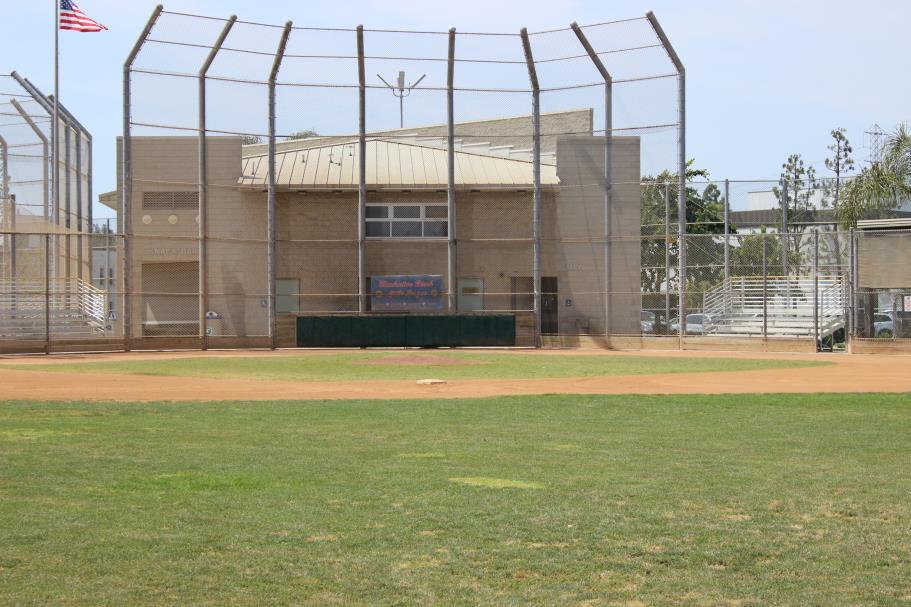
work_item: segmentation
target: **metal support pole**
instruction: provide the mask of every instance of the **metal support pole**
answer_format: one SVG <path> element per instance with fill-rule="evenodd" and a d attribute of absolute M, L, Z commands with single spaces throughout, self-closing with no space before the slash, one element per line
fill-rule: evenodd
<path fill-rule="evenodd" d="M 612 238 L 612 160 L 613 144 L 612 111 L 612 77 L 598 55 L 577 23 L 573 22 L 571 27 L 604 81 L 605 87 L 605 118 L 604 193 L 604 282 L 605 294 L 604 298 L 605 334 L 609 346 L 611 331 L 612 260 L 611 256 Z"/>
<path fill-rule="evenodd" d="M 533 307 L 535 318 L 535 340 L 537 348 L 541 346 L 540 338 L 542 325 L 541 310 L 541 256 L 540 223 L 541 191 L 540 162 L 541 151 L 540 146 L 540 89 L 528 34 L 527 29 L 522 27 L 520 33 L 530 80 L 532 88 L 532 129 L 533 151 L 532 158 L 533 180 L 532 233 L 533 245 Z"/>
<path fill-rule="evenodd" d="M 724 278 L 726 289 L 730 281 L 730 218 L 730 183 L 728 179 L 725 179 L 724 186 L 724 207 L 723 211 L 724 221 Z"/>
<path fill-rule="evenodd" d="M 786 286 L 788 285 L 789 269 L 789 241 L 788 236 L 789 232 L 788 221 L 789 191 L 787 182 L 781 182 L 781 195 L 782 217 L 781 229 L 782 249 L 782 269 L 783 275 L 786 281 Z"/>
<path fill-rule="evenodd" d="M 768 302 L 768 277 L 767 254 L 767 245 L 768 235 L 763 234 L 762 243 L 762 267 L 763 277 L 762 290 L 763 312 L 762 334 L 763 340 L 767 339 L 767 332 L 768 326 L 767 322 Z"/>
<path fill-rule="evenodd" d="M 8 149 L 6 140 L 0 135 L 0 171 L 2 171 L 2 181 L 0 181 L 0 207 L 4 220 L 0 227 L 5 232 L 4 237 L 6 252 L 6 261 L 9 272 L 10 287 L 15 283 L 15 235 L 13 231 L 13 219 L 15 211 L 9 195 L 9 172 Z"/>
<path fill-rule="evenodd" d="M 275 349 L 277 345 L 276 324 L 276 186 L 275 163 L 276 139 L 276 82 L 281 63 L 285 53 L 293 22 L 287 21 L 283 30 L 268 81 L 268 180 L 267 203 L 267 258 L 268 328 L 271 349 Z"/>
<path fill-rule="evenodd" d="M 51 287 L 50 272 L 51 266 L 50 262 L 51 250 L 51 234 L 45 234 L 44 293 L 44 314 L 45 336 L 45 353 L 50 355 L 51 349 L 50 309 L 51 303 Z"/>
<path fill-rule="evenodd" d="M 686 177 L 686 125 L 685 68 L 653 12 L 649 11 L 646 16 L 656 34 L 678 73 L 678 247 L 678 271 L 679 281 L 678 314 L 680 321 L 680 345 L 682 349 L 686 330 Z"/>
<path fill-rule="evenodd" d="M 80 280 L 84 278 L 84 272 L 83 268 L 84 258 L 83 248 L 84 244 L 83 233 L 83 205 L 84 201 L 82 193 L 83 184 L 82 181 L 82 135 L 80 131 L 76 130 L 75 136 L 76 150 L 76 177 L 75 181 L 76 185 L 76 221 L 77 233 L 76 237 L 77 243 L 77 268 L 76 277 Z"/>
<path fill-rule="evenodd" d="M 71 127 L 64 118 L 64 144 L 65 148 L 64 153 L 64 185 L 65 189 L 64 200 L 64 225 L 66 232 L 64 239 L 65 256 L 64 257 L 65 262 L 64 275 L 67 281 L 67 291 L 69 288 L 69 280 L 71 277 L 71 260 L 72 256 L 71 243 L 71 218 L 72 214 L 71 203 Z"/>
<path fill-rule="evenodd" d="M 820 352 L 821 346 L 820 340 L 819 309 L 820 302 L 819 295 L 819 278 L 818 269 L 819 247 L 819 232 L 814 230 L 813 235 L 813 260 L 812 265 L 813 287 L 813 316 L 814 338 L 816 345 L 816 350 Z"/>
<path fill-rule="evenodd" d="M 665 242 L 664 246 L 665 256 L 665 334 L 669 334 L 671 316 L 670 291 L 670 244 L 671 240 L 670 231 L 670 215 L 669 192 L 669 184 L 665 181 L 664 186 L 665 216 Z"/>
<path fill-rule="evenodd" d="M 48 187 L 50 176 L 49 144 L 48 139 L 32 118 L 16 99 L 12 99 L 10 103 L 22 117 L 42 144 L 43 164 L 43 181 L 44 187 L 42 188 L 43 204 L 43 216 L 46 221 L 50 219 L 49 198 L 49 187 Z"/>
<path fill-rule="evenodd" d="M 363 315 L 366 311 L 365 236 L 366 184 L 366 166 L 367 162 L 366 135 L 366 89 L 364 43 L 364 30 L 363 25 L 357 25 L 357 41 L 359 96 L 358 102 L 359 114 L 358 132 L 359 136 L 359 165 L 357 231 L 358 244 L 357 248 L 358 256 L 358 312 Z"/>
<path fill-rule="evenodd" d="M 207 271 L 208 207 L 207 135 L 206 122 L 206 75 L 214 60 L 237 19 L 236 15 L 232 15 L 225 24 L 198 73 L 198 111 L 199 123 L 198 134 L 199 138 L 198 153 L 199 187 L 198 216 L 198 261 L 199 283 L 199 334 L 202 350 L 208 349 L 208 338 L 206 324 L 206 314 L 208 310 L 208 275 Z"/>
<path fill-rule="evenodd" d="M 449 33 L 447 79 L 447 205 L 448 277 L 449 307 L 450 313 L 458 313 L 458 299 L 457 292 L 458 288 L 457 267 L 457 228 L 455 202 L 455 154 L 454 145 L 455 141 L 454 128 L 454 69 L 456 34 L 455 28 L 450 28 Z"/>
<path fill-rule="evenodd" d="M 131 66 L 163 10 L 163 5 L 157 5 L 153 11 L 145 27 L 134 45 L 123 66 L 123 114 L 122 159 L 121 211 L 118 215 L 123 242 L 123 258 L 121 266 L 122 270 L 120 282 L 124 302 L 121 315 L 123 326 L 124 348 L 127 352 L 131 349 L 132 325 L 132 282 L 131 278 L 132 266 L 132 215 L 131 211 L 133 182 L 131 136 Z"/>
<path fill-rule="evenodd" d="M 846 341 L 849 347 L 853 347 L 853 340 L 856 335 L 856 327 L 857 307 L 856 300 L 857 296 L 856 279 L 856 241 L 855 232 L 852 227 L 849 232 L 849 251 L 848 302 L 849 307 L 848 322 L 848 328 L 846 331 Z"/>

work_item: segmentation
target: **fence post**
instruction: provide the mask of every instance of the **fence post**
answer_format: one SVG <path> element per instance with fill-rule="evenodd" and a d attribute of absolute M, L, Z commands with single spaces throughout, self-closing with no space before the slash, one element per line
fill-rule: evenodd
<path fill-rule="evenodd" d="M 51 234 L 45 234 L 45 252 L 44 256 L 45 260 L 44 269 L 44 299 L 45 303 L 44 310 L 45 338 L 45 353 L 50 355 L 51 351 L 50 309 L 51 303 L 51 282 L 50 278 L 51 238 Z"/>
<path fill-rule="evenodd" d="M 670 215 L 669 192 L 669 185 L 665 180 L 664 185 L 665 219 L 665 241 L 664 245 L 665 259 L 665 334 L 669 334 L 670 322 L 671 318 L 670 313 L 671 306 L 670 301 L 670 244 L 671 240 L 670 231 Z"/>
<path fill-rule="evenodd" d="M 762 286 L 763 314 L 763 324 L 762 334 L 764 342 L 767 338 L 767 333 L 768 291 L 767 252 L 767 245 L 768 235 L 763 235 L 762 256 L 762 262 L 763 282 Z"/>
<path fill-rule="evenodd" d="M 730 183 L 728 179 L 725 179 L 724 186 L 724 205 L 723 210 L 724 232 L 724 279 L 726 286 L 730 280 L 730 223 L 729 219 L 730 211 Z"/>
<path fill-rule="evenodd" d="M 678 215 L 678 268 L 679 282 L 678 311 L 680 331 L 679 345 L 682 350 L 686 329 L 686 168 L 686 97 L 685 68 L 658 21 L 653 12 L 647 11 L 646 16 L 656 34 L 678 73 Z"/>
<path fill-rule="evenodd" d="M 611 255 L 612 239 L 612 151 L 613 144 L 612 111 L 612 77 L 598 55 L 577 23 L 573 22 L 571 26 L 581 44 L 599 72 L 605 84 L 605 113 L 604 198 L 604 279 L 605 333 L 608 345 L 610 347 L 611 325 L 612 261 Z"/>
<path fill-rule="evenodd" d="M 198 110 L 199 122 L 198 169 L 199 173 L 198 228 L 198 264 L 199 286 L 199 332 L 202 351 L 208 347 L 208 337 L 206 324 L 206 314 L 208 306 L 207 243 L 208 234 L 207 199 L 208 189 L 206 107 L 206 75 L 220 49 L 237 19 L 236 15 L 232 15 L 226 23 L 198 73 Z"/>
<path fill-rule="evenodd" d="M 857 241 L 854 228 L 851 228 L 849 232 L 849 266 L 848 283 L 849 327 L 850 331 L 846 331 L 846 347 L 849 351 L 853 350 L 853 342 L 856 335 L 856 326 L 857 306 L 856 302 L 857 294 L 856 253 L 856 249 Z"/>
<path fill-rule="evenodd" d="M 132 64 L 163 10 L 163 5 L 159 4 L 154 9 L 145 27 L 134 45 L 123 66 L 123 110 L 122 159 L 121 210 L 118 217 L 121 227 L 120 231 L 123 242 L 123 259 L 121 264 L 122 272 L 120 283 L 123 295 L 123 309 L 121 313 L 123 328 L 124 350 L 128 352 L 131 348 L 132 326 L 131 264 L 132 238 L 132 179 L 131 144 L 131 81 L 130 77 Z"/>
<path fill-rule="evenodd" d="M 364 30 L 363 25 L 357 25 L 357 45 L 359 92 L 358 106 L 359 110 L 359 167 L 357 228 L 358 242 L 357 248 L 358 254 L 358 312 L 363 315 L 366 311 L 365 272 L 365 223 L 366 201 L 366 167 L 367 161 L 366 138 L 366 86 L 364 40 Z"/>
<path fill-rule="evenodd" d="M 276 327 L 276 186 L 275 165 L 276 131 L 276 81 L 291 30 L 292 22 L 287 21 L 283 30 L 268 81 L 268 175 L 267 208 L 267 260 L 268 332 L 270 340 L 270 348 L 274 350 L 277 344 Z"/>
<path fill-rule="evenodd" d="M 537 348 L 541 346 L 541 330 L 542 326 L 541 309 L 541 253 L 540 230 L 541 184 L 540 171 L 540 89 L 528 34 L 527 29 L 522 27 L 520 33 L 530 80 L 532 88 L 532 125 L 533 155 L 532 159 L 533 179 L 532 235 L 533 243 L 533 292 L 534 300 L 533 307 L 535 318 L 535 339 Z"/>
<path fill-rule="evenodd" d="M 448 48 L 447 81 L 447 234 L 449 309 L 450 313 L 458 313 L 457 244 L 457 231 L 455 200 L 455 181 L 454 120 L 454 69 L 456 34 L 456 29 L 452 27 L 449 31 Z"/>
<path fill-rule="evenodd" d="M 820 351 L 820 337 L 819 314 L 819 282 L 818 267 L 819 245 L 819 232 L 814 229 L 813 236 L 813 262 L 812 266 L 813 286 L 813 316 L 814 338 L 816 345 L 816 351 Z"/>

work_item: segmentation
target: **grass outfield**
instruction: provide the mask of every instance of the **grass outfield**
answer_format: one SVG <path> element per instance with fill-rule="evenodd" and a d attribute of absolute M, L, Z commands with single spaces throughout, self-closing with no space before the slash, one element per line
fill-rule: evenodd
<path fill-rule="evenodd" d="M 735 396 L 554 396 L 445 401 L 368 401 L 177 404 L 0 403 L 0 604 L 248 604 L 366 605 L 463 604 L 908 605 L 911 597 L 911 399 L 908 395 Z"/>
<path fill-rule="evenodd" d="M 432 377 L 444 379 L 575 377 L 640 374 L 733 371 L 823 366 L 833 363 L 821 361 L 727 358 L 682 358 L 635 356 L 596 356 L 532 355 L 498 352 L 487 353 L 367 352 L 353 352 L 278 357 L 274 356 L 244 357 L 194 357 L 53 364 L 3 364 L 3 368 L 18 368 L 26 370 L 139 374 L 146 375 L 310 381 L 399 379 L 404 380 Z"/>

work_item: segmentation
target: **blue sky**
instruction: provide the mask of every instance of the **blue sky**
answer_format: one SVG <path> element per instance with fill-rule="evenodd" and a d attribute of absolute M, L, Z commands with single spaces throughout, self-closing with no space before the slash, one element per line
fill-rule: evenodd
<path fill-rule="evenodd" d="M 903 71 L 909 49 L 906 24 L 911 23 L 911 3 L 904 1 L 780 0 L 676 1 L 512 0 L 415 3 L 407 0 L 375 2 L 339 0 L 325 3 L 234 0 L 169 0 L 167 10 L 225 16 L 235 12 L 242 19 L 276 24 L 292 19 L 296 25 L 350 27 L 362 22 L 366 27 L 474 31 L 515 31 L 524 26 L 533 31 L 561 27 L 574 20 L 586 24 L 639 15 L 654 10 L 687 67 L 688 155 L 718 179 L 775 178 L 788 153 L 799 152 L 823 174 L 830 129 L 839 126 L 847 128 L 858 159 L 866 158 L 863 132 L 875 122 L 888 129 L 911 118 L 911 81 Z M 111 28 L 103 34 L 62 33 L 61 99 L 94 134 L 96 193 L 115 189 L 114 145 L 121 128 L 121 65 L 156 2 L 152 0 L 80 0 L 81 9 Z M 0 21 L 1 72 L 17 70 L 47 92 L 52 92 L 53 1 L 4 1 L 6 17 Z M 161 119 L 177 124 L 192 124 L 195 98 L 186 84 L 139 82 L 144 103 L 135 119 Z M 335 102 L 324 97 L 317 111 L 302 94 L 280 106 L 280 132 L 328 124 L 320 115 Z M 655 85 L 619 102 L 619 122 L 636 123 L 643 99 L 661 94 L 662 103 L 647 120 L 657 122 L 673 114 L 673 87 Z M 212 112 L 219 128 L 233 127 L 243 93 L 236 98 L 216 86 Z M 210 30 L 189 31 L 175 22 L 170 33 L 194 39 L 212 39 Z M 436 109 L 423 111 L 416 99 L 412 110 L 428 121 L 435 121 Z M 674 157 L 664 148 L 652 163 L 671 165 Z M 243 73 L 246 65 L 217 65 L 225 73 Z M 390 75 L 402 67 L 412 73 L 421 66 L 384 66 Z M 243 121 L 243 129 L 261 130 L 259 115 L 252 126 Z M 397 117 L 391 104 L 382 126 Z M 195 72 L 196 66 L 170 66 L 177 71 Z M 479 38 L 473 51 L 483 53 L 483 41 Z M 102 207 L 96 207 L 98 216 L 111 214 Z M 263 48 L 272 48 L 272 39 L 262 41 Z M 425 100 L 439 99 L 428 92 Z"/>

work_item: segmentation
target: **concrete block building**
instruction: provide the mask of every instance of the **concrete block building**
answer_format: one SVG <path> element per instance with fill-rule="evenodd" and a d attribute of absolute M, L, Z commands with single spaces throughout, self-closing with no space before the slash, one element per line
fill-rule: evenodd
<path fill-rule="evenodd" d="M 277 211 L 276 279 L 279 344 L 294 345 L 296 316 L 381 315 L 371 280 L 380 277 L 439 277 L 443 288 L 431 314 L 454 315 L 508 314 L 516 318 L 516 345 L 534 345 L 536 321 L 544 334 L 638 333 L 640 296 L 639 197 L 639 140 L 635 137 L 613 137 L 613 189 L 610 210 L 610 248 L 605 237 L 605 137 L 594 136 L 591 109 L 541 115 L 541 318 L 534 318 L 531 121 L 528 116 L 456 124 L 454 217 L 449 216 L 447 204 L 447 145 L 445 125 L 367 134 L 367 193 L 363 244 L 359 243 L 359 144 L 357 138 L 317 137 L 279 142 L 276 153 Z M 197 137 L 133 137 L 131 218 L 129 255 L 126 265 L 131 287 L 130 328 L 133 338 L 199 336 L 198 145 Z M 266 144 L 243 145 L 239 137 L 208 138 L 208 201 L 205 275 L 211 339 L 254 344 L 268 335 L 266 186 L 268 177 Z M 510 133 L 509 145 L 496 145 L 498 134 Z M 363 272 L 359 272 L 359 248 L 363 258 Z"/>

